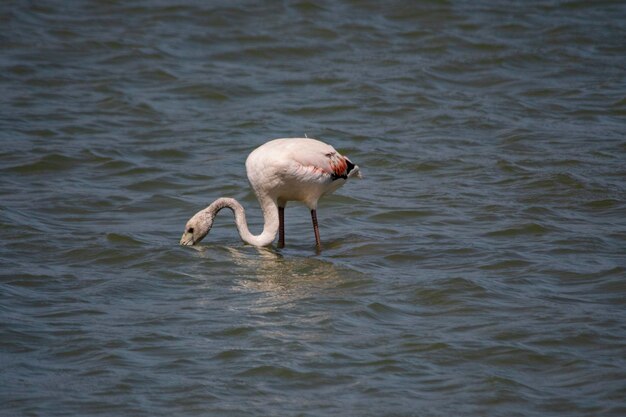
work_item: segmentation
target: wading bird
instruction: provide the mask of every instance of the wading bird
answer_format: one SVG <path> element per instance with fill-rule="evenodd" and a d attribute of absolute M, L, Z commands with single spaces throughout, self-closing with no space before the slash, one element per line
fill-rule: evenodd
<path fill-rule="evenodd" d="M 229 208 L 234 212 L 235 222 L 242 241 L 255 246 L 268 246 L 273 242 L 278 231 L 279 234 L 278 248 L 284 247 L 284 209 L 288 201 L 301 201 L 310 209 L 313 225 L 317 249 L 321 249 L 321 244 L 316 212 L 318 201 L 322 196 L 333 192 L 344 184 L 351 177 L 361 177 L 359 167 L 337 152 L 333 147 L 318 140 L 307 138 L 288 138 L 271 140 L 254 150 L 248 157 L 245 164 L 248 178 L 261 206 L 264 219 L 264 226 L 261 235 L 254 235 L 249 231 L 244 209 L 239 202 L 232 198 L 219 198 L 207 207 L 194 215 L 187 223 L 180 241 L 180 245 L 194 245 L 204 238 L 210 231 L 217 213 L 224 208 Z"/>

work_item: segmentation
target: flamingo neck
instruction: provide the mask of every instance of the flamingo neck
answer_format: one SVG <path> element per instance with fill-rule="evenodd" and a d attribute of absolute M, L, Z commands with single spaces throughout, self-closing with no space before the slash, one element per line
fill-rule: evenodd
<path fill-rule="evenodd" d="M 263 212 L 264 222 L 263 232 L 259 235 L 254 235 L 250 232 L 248 227 L 244 208 L 238 201 L 232 198 L 223 197 L 216 200 L 206 209 L 210 218 L 214 218 L 217 213 L 224 208 L 228 208 L 232 210 L 234 214 L 236 226 L 240 236 L 243 241 L 251 245 L 258 246 L 268 246 L 273 242 L 278 231 L 279 223 L 278 207 L 276 201 L 268 197 L 262 196 L 258 196 L 259 201 Z"/>

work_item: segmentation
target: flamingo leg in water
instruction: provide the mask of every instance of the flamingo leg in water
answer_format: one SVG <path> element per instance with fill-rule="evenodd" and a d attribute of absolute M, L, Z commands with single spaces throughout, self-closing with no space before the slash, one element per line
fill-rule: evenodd
<path fill-rule="evenodd" d="M 278 248 L 284 248 L 285 244 L 284 227 L 284 207 L 278 207 L 279 219 L 279 235 Z"/>
<path fill-rule="evenodd" d="M 321 249 L 321 243 L 318 224 L 317 218 L 316 211 L 314 208 L 312 211 L 311 209 L 311 214 L 313 225 L 315 235 L 316 243 L 316 247 L 318 250 Z"/>

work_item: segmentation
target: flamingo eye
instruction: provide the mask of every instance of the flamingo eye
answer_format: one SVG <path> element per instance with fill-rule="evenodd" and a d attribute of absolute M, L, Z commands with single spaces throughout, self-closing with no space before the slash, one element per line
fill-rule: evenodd
<path fill-rule="evenodd" d="M 192 233 L 193 235 L 194 229 L 192 227 L 187 230 L 188 233 Z"/>

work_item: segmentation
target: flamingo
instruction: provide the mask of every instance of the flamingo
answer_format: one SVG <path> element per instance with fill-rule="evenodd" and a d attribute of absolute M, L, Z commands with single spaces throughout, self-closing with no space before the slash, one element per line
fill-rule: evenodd
<path fill-rule="evenodd" d="M 269 141 L 252 151 L 246 161 L 246 170 L 249 182 L 261 206 L 264 219 L 264 226 L 261 234 L 255 236 L 249 231 L 244 209 L 238 201 L 232 198 L 223 197 L 216 200 L 206 208 L 198 212 L 187 222 L 180 241 L 180 245 L 195 245 L 209 233 L 218 212 L 224 208 L 228 208 L 234 212 L 235 222 L 242 241 L 255 246 L 267 246 L 272 244 L 278 231 L 279 236 L 278 247 L 283 248 L 285 244 L 284 229 L 284 210 L 288 201 L 300 201 L 310 209 L 317 250 L 322 249 L 316 212 L 319 199 L 324 195 L 332 193 L 340 187 L 350 178 L 355 176 L 361 178 L 359 167 L 326 143 L 312 138 L 283 138 Z"/>

